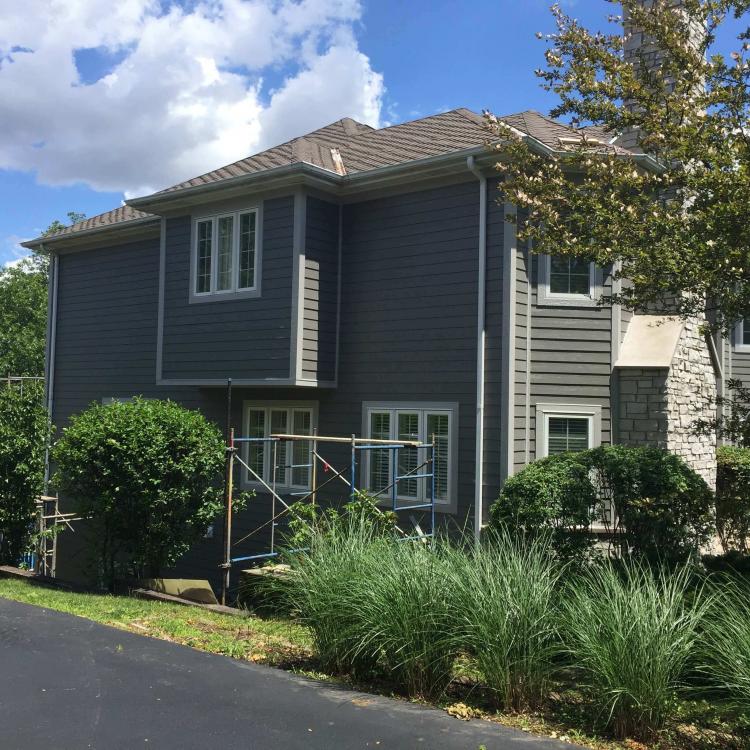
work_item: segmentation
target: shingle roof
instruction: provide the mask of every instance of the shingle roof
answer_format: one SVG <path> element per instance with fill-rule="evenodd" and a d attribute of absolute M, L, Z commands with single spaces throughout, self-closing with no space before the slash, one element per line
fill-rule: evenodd
<path fill-rule="evenodd" d="M 83 220 L 49 235 L 39 238 L 41 240 L 60 237 L 96 229 L 102 229 L 109 226 L 138 220 L 149 219 L 157 219 L 158 217 L 134 208 L 128 205 L 123 205 L 117 208 Z"/>
<path fill-rule="evenodd" d="M 300 137 L 162 190 L 152 198 L 293 164 L 308 163 L 337 175 L 364 173 L 378 168 L 397 165 L 481 146 L 488 142 L 490 135 L 483 116 L 464 108 L 460 108 L 377 130 L 350 118 L 345 118 Z M 530 136 L 553 149 L 560 149 L 584 131 L 595 137 L 601 136 L 598 128 L 576 129 L 558 122 L 535 111 L 531 110 L 498 118 L 514 128 Z M 57 237 L 145 218 L 151 215 L 126 205 L 75 224 L 49 237 Z"/>

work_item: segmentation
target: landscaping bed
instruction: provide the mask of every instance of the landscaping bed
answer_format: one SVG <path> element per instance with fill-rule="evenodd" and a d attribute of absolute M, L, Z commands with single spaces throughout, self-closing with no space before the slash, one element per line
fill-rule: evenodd
<path fill-rule="evenodd" d="M 141 600 L 123 596 L 62 591 L 20 580 L 0 579 L 0 597 L 74 614 L 100 623 L 210 652 L 294 671 L 317 679 L 334 680 L 359 689 L 395 697 L 405 697 L 399 686 L 382 675 L 354 677 L 324 669 L 315 654 L 311 631 L 292 620 L 276 617 L 235 617 L 163 602 Z M 661 750 L 725 748 L 729 750 L 748 747 L 745 729 L 729 705 L 703 700 L 681 702 L 675 719 L 653 742 L 619 741 L 607 736 L 579 690 L 562 681 L 550 691 L 549 697 L 533 710 L 500 711 L 493 707 L 493 697 L 482 684 L 474 666 L 468 659 L 458 658 L 453 677 L 444 694 L 431 701 L 458 719 L 483 718 L 535 734 L 543 735 L 602 750 L 637 750 L 654 747 Z"/>

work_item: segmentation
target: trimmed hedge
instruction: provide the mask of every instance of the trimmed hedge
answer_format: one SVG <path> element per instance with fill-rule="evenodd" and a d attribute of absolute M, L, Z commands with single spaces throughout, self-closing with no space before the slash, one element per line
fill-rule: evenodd
<path fill-rule="evenodd" d="M 599 537 L 592 532 L 592 523 L 603 523 L 610 540 L 621 552 L 653 562 L 677 563 L 696 559 L 700 546 L 707 542 L 713 530 L 713 495 L 704 480 L 680 458 L 664 450 L 650 447 L 630 447 L 617 445 L 601 447 L 573 454 L 564 454 L 535 461 L 507 481 L 498 499 L 491 508 L 491 524 L 498 529 L 506 528 L 534 535 L 542 531 L 551 533 L 557 553 L 565 559 L 580 559 L 589 555 Z M 614 511 L 615 525 L 607 522 L 609 507 Z"/>

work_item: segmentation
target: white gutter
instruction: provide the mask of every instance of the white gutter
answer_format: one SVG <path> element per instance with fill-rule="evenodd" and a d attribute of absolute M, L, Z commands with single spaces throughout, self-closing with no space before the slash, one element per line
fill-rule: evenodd
<path fill-rule="evenodd" d="M 483 482 L 485 379 L 485 329 L 486 267 L 487 179 L 477 168 L 474 155 L 468 155 L 467 160 L 467 168 L 478 178 L 480 191 L 478 245 L 478 296 L 477 327 L 477 365 L 476 388 L 476 440 L 474 518 L 474 536 L 479 540 L 483 523 Z"/>
<path fill-rule="evenodd" d="M 59 257 L 54 252 L 50 252 L 50 257 L 48 297 L 47 348 L 47 360 L 45 364 L 46 384 L 46 401 L 48 426 L 51 431 L 54 391 L 55 357 L 57 310 L 59 263 Z M 48 435 L 47 445 L 45 451 L 44 488 L 45 495 L 49 494 L 48 490 L 50 469 L 49 462 L 49 444 L 51 440 L 51 432 Z"/>

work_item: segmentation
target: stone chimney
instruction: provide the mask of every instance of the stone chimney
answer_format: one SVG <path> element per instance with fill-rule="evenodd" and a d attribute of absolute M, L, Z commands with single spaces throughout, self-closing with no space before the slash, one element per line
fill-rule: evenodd
<path fill-rule="evenodd" d="M 669 78 L 669 73 L 663 69 L 666 55 L 645 33 L 634 25 L 625 7 L 623 13 L 624 49 L 624 59 L 639 69 L 643 66 L 652 72 L 662 70 L 663 78 Z M 636 151 L 642 151 L 639 141 L 639 132 L 636 127 L 623 133 L 618 140 L 618 145 Z M 668 3 L 676 14 L 683 15 L 687 21 L 683 0 L 641 0 L 640 4 L 647 9 L 654 7 L 655 3 Z M 692 24 L 689 33 L 691 42 L 697 47 L 701 42 L 705 31 L 700 25 Z M 674 83 L 667 80 L 667 84 Z"/>

